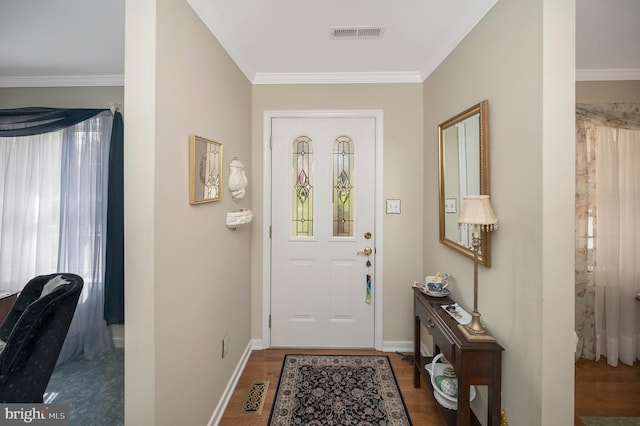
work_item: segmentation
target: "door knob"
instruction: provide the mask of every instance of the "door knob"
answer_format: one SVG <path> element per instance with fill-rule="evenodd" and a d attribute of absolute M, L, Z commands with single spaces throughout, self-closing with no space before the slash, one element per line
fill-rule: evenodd
<path fill-rule="evenodd" d="M 372 248 L 368 247 L 365 247 L 363 251 L 359 251 L 358 254 L 360 254 L 367 255 L 367 256 L 371 255 L 373 251 Z"/>

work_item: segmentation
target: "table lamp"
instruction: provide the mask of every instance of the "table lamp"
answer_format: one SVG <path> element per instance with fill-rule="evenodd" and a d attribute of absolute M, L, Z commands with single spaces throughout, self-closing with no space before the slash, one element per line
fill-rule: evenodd
<path fill-rule="evenodd" d="M 476 196 L 466 196 L 463 199 L 458 225 L 468 227 L 473 226 L 472 246 L 474 254 L 474 304 L 471 321 L 468 324 L 459 326 L 468 341 L 496 341 L 493 337 L 486 333 L 486 329 L 480 320 L 481 315 L 478 311 L 478 253 L 481 245 L 482 231 L 492 231 L 497 229 L 498 221 L 493 211 L 489 195 L 480 195 Z"/>

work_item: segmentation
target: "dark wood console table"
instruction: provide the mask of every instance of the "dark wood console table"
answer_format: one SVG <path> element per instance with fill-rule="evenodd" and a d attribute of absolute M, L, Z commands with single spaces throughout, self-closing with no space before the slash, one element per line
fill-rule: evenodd
<path fill-rule="evenodd" d="M 424 366 L 431 361 L 431 357 L 422 357 L 420 351 L 421 341 L 420 334 L 421 324 L 425 325 L 433 340 L 433 355 L 440 353 L 452 364 L 458 379 L 458 409 L 453 411 L 440 406 L 443 415 L 448 425 L 454 425 L 465 426 L 473 424 L 480 424 L 471 411 L 469 402 L 470 394 L 470 385 L 486 385 L 488 392 L 488 424 L 494 426 L 500 426 L 501 392 L 501 357 L 503 349 L 497 342 L 469 342 L 458 328 L 457 321 L 444 311 L 440 305 L 455 303 L 450 297 L 438 298 L 427 296 L 418 289 L 414 287 L 414 314 L 415 318 L 414 333 L 414 386 L 419 388 L 421 375 L 433 391 L 429 375 Z"/>

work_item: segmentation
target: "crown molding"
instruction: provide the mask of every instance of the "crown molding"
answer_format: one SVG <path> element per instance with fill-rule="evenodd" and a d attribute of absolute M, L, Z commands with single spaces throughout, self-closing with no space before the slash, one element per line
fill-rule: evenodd
<path fill-rule="evenodd" d="M 353 73 L 349 72 L 335 73 L 257 73 L 252 83 L 255 85 L 264 84 L 332 84 L 367 83 L 423 83 L 420 72 L 375 72 Z"/>
<path fill-rule="evenodd" d="M 631 80 L 640 80 L 640 69 L 576 69 L 576 81 L 608 81 Z"/>
<path fill-rule="evenodd" d="M 0 77 L 0 87 L 6 88 L 11 87 L 15 88 L 22 87 L 72 87 L 95 86 L 124 86 L 124 75 L 79 75 L 74 76 L 18 76 Z"/>

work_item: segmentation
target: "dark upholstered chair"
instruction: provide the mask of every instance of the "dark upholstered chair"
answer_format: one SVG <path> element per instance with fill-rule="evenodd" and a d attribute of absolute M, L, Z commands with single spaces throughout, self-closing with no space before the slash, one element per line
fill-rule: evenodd
<path fill-rule="evenodd" d="M 0 403 L 42 403 L 44 394 L 69 328 L 84 283 L 82 278 L 74 274 L 60 273 L 39 276 L 30 280 L 19 295 L 13 307 L 0 327 L 0 340 L 6 343 L 0 355 Z"/>

